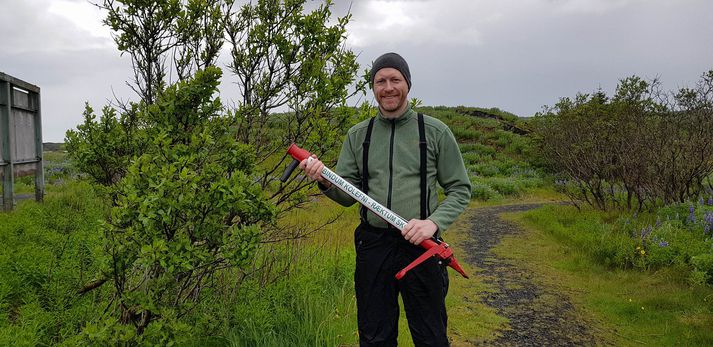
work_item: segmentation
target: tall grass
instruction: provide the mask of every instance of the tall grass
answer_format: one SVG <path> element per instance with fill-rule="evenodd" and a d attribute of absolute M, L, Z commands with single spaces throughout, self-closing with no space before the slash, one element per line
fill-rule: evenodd
<path fill-rule="evenodd" d="M 0 214 L 0 244 L 6 245 L 0 249 L 0 345 L 45 345 L 57 343 L 79 332 L 84 322 L 101 310 L 102 291 L 80 297 L 76 291 L 96 274 L 98 265 L 95 260 L 100 252 L 98 226 L 107 210 L 102 198 L 86 183 L 74 182 L 58 187 L 49 186 L 45 202 L 19 201 L 16 211 Z"/>

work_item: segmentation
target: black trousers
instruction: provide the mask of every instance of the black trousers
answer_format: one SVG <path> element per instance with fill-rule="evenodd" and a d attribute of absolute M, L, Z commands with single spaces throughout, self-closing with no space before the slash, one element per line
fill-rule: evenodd
<path fill-rule="evenodd" d="M 447 318 L 445 300 L 448 288 L 448 277 L 446 266 L 436 258 L 431 258 L 410 271 L 400 280 L 395 279 L 395 274 L 422 254 L 425 250 L 406 241 L 397 229 L 375 228 L 363 223 L 355 230 L 356 263 L 355 282 L 359 336 L 361 346 L 397 346 L 398 324 L 399 315 L 398 294 L 402 296 L 409 327 L 415 346 L 449 346 L 447 335 Z"/>

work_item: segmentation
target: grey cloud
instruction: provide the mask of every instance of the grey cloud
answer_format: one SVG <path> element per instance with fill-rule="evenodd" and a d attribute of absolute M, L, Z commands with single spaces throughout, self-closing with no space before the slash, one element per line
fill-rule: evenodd
<path fill-rule="evenodd" d="M 98 37 L 94 37 L 64 18 L 50 14 L 47 9 L 51 2 L 45 1 L 28 1 L 10 0 L 4 1 L 0 8 L 0 30 L 1 34 L 0 43 L 3 48 L 0 57 L 5 54 L 15 54 L 25 52 L 42 52 L 66 50 L 79 50 L 89 47 L 107 46 L 106 40 Z"/>
<path fill-rule="evenodd" d="M 468 105 L 501 108 L 523 116 L 531 115 L 563 96 L 572 96 L 579 91 L 590 92 L 600 87 L 611 93 L 619 79 L 634 74 L 647 78 L 660 76 L 667 90 L 693 84 L 703 72 L 713 68 L 713 46 L 709 44 L 713 31 L 713 2 L 701 0 L 666 1 L 662 0 L 498 0 L 449 0 L 446 7 L 443 1 L 394 1 L 379 3 L 397 7 L 409 22 L 407 31 L 397 25 L 384 29 L 377 26 L 384 21 L 383 13 L 377 14 L 369 1 L 337 1 L 332 9 L 334 16 L 344 16 L 351 6 L 352 19 L 348 34 L 364 38 L 360 46 L 352 45 L 364 70 L 380 54 L 391 51 L 399 52 L 408 60 L 412 72 L 413 86 L 410 96 L 422 99 L 426 105 Z M 0 50 L 0 70 L 42 87 L 45 140 L 61 141 L 67 128 L 74 128 L 80 122 L 84 101 L 88 100 L 97 110 L 112 97 L 112 88 L 123 98 L 135 98 L 124 82 L 132 75 L 128 59 L 120 57 L 115 48 L 79 29 L 66 20 L 43 12 L 49 0 L 0 0 L 0 32 L 13 34 L 0 36 L 0 45 L 12 48 Z M 235 90 L 223 90 L 224 100 L 234 99 Z M 468 29 L 473 36 L 457 36 Z M 225 85 L 230 85 L 230 75 L 227 71 Z"/>
<path fill-rule="evenodd" d="M 694 83 L 703 72 L 713 68 L 713 47 L 708 43 L 713 31 L 713 3 L 701 1 L 684 1 L 673 4 L 660 2 L 633 2 L 622 5 L 627 10 L 615 9 L 604 12 L 581 12 L 566 14 L 551 12 L 553 4 L 541 1 L 524 3 L 520 8 L 501 8 L 496 11 L 506 11 L 500 19 L 490 22 L 481 22 L 479 28 L 483 41 L 481 45 L 456 45 L 446 40 L 419 44 L 406 40 L 391 44 L 382 44 L 355 48 L 362 53 L 360 62 L 367 65 L 377 55 L 386 51 L 397 51 L 405 57 L 411 66 L 413 85 L 411 96 L 420 98 L 428 105 L 472 105 L 488 107 L 499 107 L 523 116 L 529 116 L 540 110 L 542 105 L 554 103 L 561 96 L 572 96 L 579 91 L 590 92 L 600 87 L 611 93 L 619 79 L 634 74 L 647 78 L 660 76 L 666 89 L 673 89 Z M 489 16 L 489 11 L 454 14 L 455 18 Z"/>

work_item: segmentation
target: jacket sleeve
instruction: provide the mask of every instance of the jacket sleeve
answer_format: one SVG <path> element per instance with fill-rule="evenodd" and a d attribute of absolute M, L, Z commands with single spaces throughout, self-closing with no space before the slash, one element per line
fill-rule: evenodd
<path fill-rule="evenodd" d="M 437 181 L 443 187 L 446 197 L 428 218 L 434 222 L 438 227 L 439 234 L 447 229 L 463 211 L 470 201 L 471 193 L 471 184 L 457 143 L 450 129 L 446 128 L 441 135 L 438 144 L 439 151 L 437 161 Z"/>
<path fill-rule="evenodd" d="M 361 179 L 361 175 L 359 171 L 354 152 L 351 145 L 351 134 L 347 134 L 345 141 L 343 143 L 335 171 L 338 175 L 345 179 L 357 187 L 360 187 Z M 356 200 L 346 193 L 332 184 L 327 190 L 323 184 L 318 184 L 319 190 L 328 197 L 338 203 L 344 206 L 350 206 L 357 202 Z"/>

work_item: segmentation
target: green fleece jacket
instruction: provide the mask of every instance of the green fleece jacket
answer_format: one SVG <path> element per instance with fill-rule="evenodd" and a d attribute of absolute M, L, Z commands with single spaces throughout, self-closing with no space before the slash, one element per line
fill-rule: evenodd
<path fill-rule="evenodd" d="M 379 113 L 374 121 L 369 151 L 369 196 L 407 220 L 420 218 L 420 155 L 417 113 L 409 107 L 403 115 L 394 119 L 386 119 Z M 427 153 L 428 218 L 438 226 L 439 234 L 447 229 L 470 201 L 471 186 L 458 145 L 450 129 L 442 122 L 434 118 L 424 115 L 425 136 L 428 144 Z M 369 119 L 354 126 L 349 130 L 342 147 L 336 168 L 336 173 L 361 189 L 363 142 L 367 131 Z M 357 201 L 334 186 L 326 190 L 320 185 L 324 194 L 344 206 L 350 206 Z M 386 227 L 387 223 L 375 214 L 368 210 L 367 217 L 369 224 L 376 227 Z M 439 204 L 436 183 L 443 187 L 446 198 Z"/>

